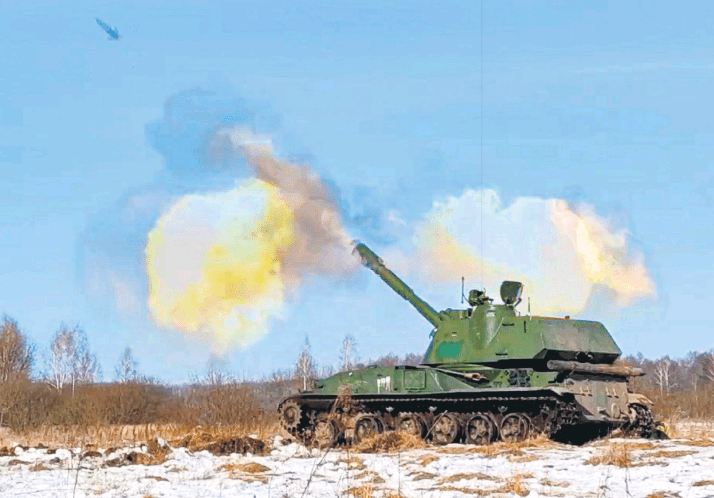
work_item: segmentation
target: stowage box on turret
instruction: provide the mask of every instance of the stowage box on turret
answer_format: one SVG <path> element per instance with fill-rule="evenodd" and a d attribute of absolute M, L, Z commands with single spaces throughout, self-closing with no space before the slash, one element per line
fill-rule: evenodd
<path fill-rule="evenodd" d="M 634 435 L 647 437 L 655 432 L 651 411 L 652 403 L 643 395 L 630 392 L 627 378 L 644 374 L 641 369 L 613 364 L 622 353 L 603 325 L 599 322 L 520 315 L 516 312 L 523 286 L 518 282 L 503 282 L 500 291 L 503 304 L 496 304 L 482 291 L 470 290 L 467 309 L 437 311 L 421 299 L 366 246 L 360 242 L 355 248 L 364 264 L 407 301 L 433 325 L 432 339 L 420 366 L 373 367 L 340 373 L 316 382 L 314 388 L 284 399 L 278 409 L 282 427 L 298 438 L 325 446 L 337 443 L 349 432 L 358 440 L 388 430 L 406 431 L 440 444 L 459 442 L 486 444 L 498 439 L 506 441 L 518 440 L 538 431 L 549 436 L 569 433 L 602 433 L 617 428 Z"/>

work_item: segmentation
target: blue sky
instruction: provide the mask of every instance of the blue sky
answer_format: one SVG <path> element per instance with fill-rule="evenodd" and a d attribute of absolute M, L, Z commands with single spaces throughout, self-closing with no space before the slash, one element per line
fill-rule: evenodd
<path fill-rule="evenodd" d="M 204 344 L 154 326 L 145 314 L 126 316 L 86 281 L 87 247 L 100 248 L 108 265 L 143 286 L 141 241 L 173 195 L 226 188 L 246 173 L 200 171 L 200 134 L 228 116 L 272 135 L 277 150 L 284 156 L 308 161 L 337 192 L 348 230 L 379 249 L 406 236 L 383 225 L 383 213 L 396 209 L 407 223 L 417 222 L 439 200 L 480 186 L 482 130 L 484 186 L 497 191 L 505 205 L 521 196 L 558 197 L 593 205 L 598 214 L 629 230 L 631 246 L 641 253 L 659 292 L 657 298 L 593 317 L 606 325 L 625 352 L 676 356 L 714 346 L 707 304 L 714 290 L 714 267 L 710 262 L 714 137 L 711 91 L 714 66 L 710 3 L 694 2 L 673 8 L 671 2 L 484 2 L 482 48 L 480 6 L 471 2 L 183 2 L 2 2 L 0 56 L 4 77 L 0 79 L 0 227 L 0 311 L 14 317 L 37 345 L 44 348 L 61 321 L 83 325 L 109 379 L 124 346 L 134 348 L 141 372 L 180 382 L 203 368 L 210 353 Z M 290 302 L 285 320 L 276 320 L 264 341 L 228 356 L 229 369 L 252 376 L 291 366 L 307 333 L 319 364 L 335 363 L 344 333 L 355 334 L 361 358 L 426 350 L 429 324 L 365 270 L 346 283 L 313 279 Z M 458 305 L 459 291 L 410 284 L 438 308 Z M 95 16 L 118 28 L 123 38 L 111 42 L 94 21 Z M 126 219 L 126 205 L 138 196 L 148 203 L 136 218 Z M 206 107 L 195 114 L 183 112 L 187 100 Z M 481 76 L 483 80 L 483 131 L 481 127 Z"/>

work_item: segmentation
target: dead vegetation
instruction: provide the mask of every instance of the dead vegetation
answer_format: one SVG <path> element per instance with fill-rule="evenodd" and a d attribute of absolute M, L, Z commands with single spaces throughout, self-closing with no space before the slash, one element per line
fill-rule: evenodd
<path fill-rule="evenodd" d="M 709 486 L 714 486 L 714 480 L 704 480 L 700 481 L 697 481 L 692 484 L 692 485 L 696 487 Z"/>
<path fill-rule="evenodd" d="M 457 482 L 463 480 L 475 480 L 473 479 L 482 480 L 495 481 L 499 478 L 480 473 L 458 473 L 441 479 L 440 482 L 442 484 Z"/>
<path fill-rule="evenodd" d="M 366 467 L 362 459 L 358 457 L 350 456 L 350 457 L 338 460 L 336 463 L 338 465 L 345 464 L 347 468 L 357 470 L 364 470 Z"/>
<path fill-rule="evenodd" d="M 391 431 L 379 434 L 356 443 L 353 447 L 355 450 L 365 453 L 388 452 L 403 451 L 420 448 L 424 448 L 425 444 L 421 438 L 414 435 L 401 432 Z"/>
<path fill-rule="evenodd" d="M 188 449 L 193 452 L 198 451 L 207 451 L 215 455 L 229 455 L 234 453 L 243 454 L 250 453 L 256 455 L 262 455 L 266 453 L 268 447 L 264 441 L 251 437 L 232 437 L 220 431 L 205 432 L 207 431 L 194 430 L 183 438 L 171 441 L 170 444 L 175 447 L 183 447 Z"/>
<path fill-rule="evenodd" d="M 513 493 L 519 496 L 528 496 L 531 492 L 529 487 L 524 483 L 524 479 L 533 477 L 525 474 L 517 474 L 508 478 L 493 479 L 489 477 L 488 480 L 496 480 L 502 483 L 495 488 L 483 488 L 463 487 L 447 485 L 443 485 L 439 487 L 439 491 L 453 491 L 478 496 L 490 496 L 494 494 L 505 493 Z"/>
<path fill-rule="evenodd" d="M 415 481 L 425 480 L 429 480 L 433 479 L 437 477 L 437 474 L 432 473 L 428 472 L 419 471 L 411 474 L 409 474 L 412 480 Z"/>
<path fill-rule="evenodd" d="M 370 470 L 364 470 L 358 474 L 353 477 L 354 480 L 365 480 L 369 483 L 374 484 L 380 484 L 385 482 L 385 480 L 375 472 Z"/>
<path fill-rule="evenodd" d="M 563 481 L 552 481 L 548 479 L 544 479 L 540 481 L 541 485 L 549 487 L 566 487 L 570 486 L 570 483 Z"/>
<path fill-rule="evenodd" d="M 612 465 L 620 467 L 628 467 L 632 466 L 632 457 L 630 448 L 628 444 L 612 444 L 606 449 L 586 460 L 586 463 L 592 465 Z"/>
<path fill-rule="evenodd" d="M 366 483 L 358 487 L 354 487 L 347 490 L 347 494 L 356 498 L 372 498 L 374 490 L 374 486 L 370 483 Z"/>
<path fill-rule="evenodd" d="M 435 461 L 439 461 L 439 457 L 434 455 L 425 455 L 420 459 L 418 463 L 422 466 L 425 466 Z"/>

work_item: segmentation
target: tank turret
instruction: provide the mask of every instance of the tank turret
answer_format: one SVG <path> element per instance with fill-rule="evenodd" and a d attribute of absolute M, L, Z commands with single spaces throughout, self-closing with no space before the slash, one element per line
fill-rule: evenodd
<path fill-rule="evenodd" d="M 363 243 L 357 243 L 354 250 L 359 253 L 364 265 L 372 270 L 388 285 L 417 309 L 434 327 L 431 343 L 422 362 L 427 365 L 462 364 L 480 363 L 494 366 L 500 363 L 512 363 L 516 361 L 526 366 L 544 365 L 550 360 L 571 361 L 612 364 L 622 353 L 603 325 L 597 322 L 533 316 L 521 316 L 515 309 L 521 301 L 523 283 L 505 280 L 500 287 L 501 304 L 497 304 L 481 290 L 470 290 L 467 300 L 471 308 L 457 310 L 449 309 L 438 312 L 430 305 L 416 295 L 413 290 L 390 270 L 378 256 Z"/>

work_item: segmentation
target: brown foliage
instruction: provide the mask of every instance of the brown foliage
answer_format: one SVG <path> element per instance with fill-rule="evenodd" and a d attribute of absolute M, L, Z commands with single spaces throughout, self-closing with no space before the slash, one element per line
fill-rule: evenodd
<path fill-rule="evenodd" d="M 632 458 L 629 446 L 625 444 L 613 444 L 605 451 L 588 459 L 586 463 L 593 465 L 598 465 L 602 464 L 609 465 L 614 465 L 620 467 L 628 467 L 632 466 Z"/>
<path fill-rule="evenodd" d="M 77 386 L 73 393 L 69 390 L 57 391 L 42 383 L 34 383 L 24 379 L 19 379 L 0 384 L 0 421 L 15 432 L 20 433 L 35 431 L 43 427 L 79 428 L 86 432 L 95 427 L 153 424 L 174 424 L 186 427 L 242 427 L 241 433 L 264 432 L 266 427 L 272 428 L 276 422 L 276 415 L 272 412 L 265 413 L 249 385 L 199 386 L 176 388 L 138 382 L 84 385 Z"/>
<path fill-rule="evenodd" d="M 359 451 L 370 453 L 385 451 L 402 451 L 417 448 L 421 448 L 425 446 L 421 438 L 415 435 L 399 432 L 389 431 L 361 441 L 354 446 Z"/>
<path fill-rule="evenodd" d="M 198 433 L 190 434 L 179 440 L 170 442 L 174 446 L 187 448 L 192 451 L 201 451 L 205 450 L 215 455 L 229 455 L 235 453 L 244 454 L 249 452 L 256 455 L 262 455 L 266 453 L 268 449 L 263 441 L 249 437 L 222 437 L 204 432 Z"/>
<path fill-rule="evenodd" d="M 4 316 L 0 325 L 0 384 L 19 379 L 27 379 L 30 375 L 34 357 L 34 348 L 29 344 L 19 328 L 17 322 L 6 316 Z"/>

